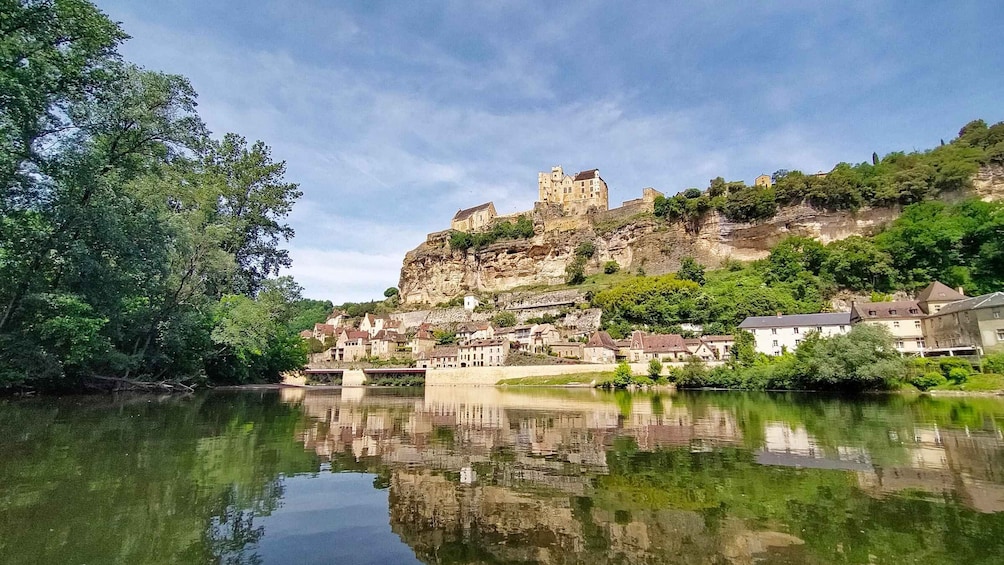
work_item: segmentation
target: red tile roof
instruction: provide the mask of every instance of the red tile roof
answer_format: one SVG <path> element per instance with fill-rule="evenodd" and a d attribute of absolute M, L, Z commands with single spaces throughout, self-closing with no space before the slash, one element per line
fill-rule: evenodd
<path fill-rule="evenodd" d="M 590 338 L 584 347 L 600 347 L 616 351 L 619 347 L 617 345 L 608 333 L 604 331 L 596 331 Z"/>
<path fill-rule="evenodd" d="M 574 181 L 587 180 L 599 177 L 598 169 L 590 169 L 592 170 L 587 170 L 577 173 L 573 179 Z"/>

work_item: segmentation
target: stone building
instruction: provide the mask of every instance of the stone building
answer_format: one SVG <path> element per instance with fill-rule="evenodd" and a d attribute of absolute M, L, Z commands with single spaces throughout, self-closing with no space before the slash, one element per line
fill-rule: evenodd
<path fill-rule="evenodd" d="M 490 226 L 493 220 L 497 217 L 497 213 L 493 203 L 489 202 L 468 209 L 458 210 L 451 222 L 451 229 L 468 233 L 482 230 Z"/>
<path fill-rule="evenodd" d="M 755 178 L 754 183 L 755 186 L 767 188 L 771 187 L 773 183 L 771 176 L 766 174 L 761 174 Z"/>
<path fill-rule="evenodd" d="M 459 346 L 457 354 L 460 367 L 479 367 L 500 366 L 504 365 L 510 349 L 510 342 L 505 339 L 497 338 L 484 340 L 474 340 Z"/>
<path fill-rule="evenodd" d="M 630 359 L 632 363 L 645 362 L 655 359 L 666 362 L 684 361 L 691 357 L 691 353 L 687 346 L 683 337 L 678 334 L 647 334 L 641 331 L 634 331 L 631 336 Z"/>
<path fill-rule="evenodd" d="M 581 214 L 591 210 L 607 211 L 609 207 L 607 183 L 600 177 L 598 169 L 582 171 L 573 176 L 564 174 L 561 166 L 552 167 L 551 173 L 542 172 L 538 174 L 539 194 L 539 202 L 543 204 L 557 204 L 566 212 L 574 214 Z"/>
<path fill-rule="evenodd" d="M 925 344 L 922 323 L 925 314 L 916 300 L 903 300 L 901 301 L 852 303 L 850 320 L 852 324 L 863 323 L 885 327 L 893 337 L 896 349 L 902 354 L 909 355 L 923 355 Z"/>
<path fill-rule="evenodd" d="M 598 331 L 593 334 L 585 345 L 583 352 L 583 360 L 589 363 L 615 363 L 618 352 L 618 347 L 615 342 L 607 332 L 603 331 Z"/>
<path fill-rule="evenodd" d="M 997 292 L 956 301 L 943 305 L 923 320 L 925 337 L 929 355 L 967 355 L 1004 351 L 1004 292 Z"/>

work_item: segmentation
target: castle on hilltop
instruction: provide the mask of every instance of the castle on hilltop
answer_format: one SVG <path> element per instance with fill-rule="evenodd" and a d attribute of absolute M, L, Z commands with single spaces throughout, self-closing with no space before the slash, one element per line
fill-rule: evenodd
<path fill-rule="evenodd" d="M 573 176 L 565 175 L 560 165 L 552 168 L 550 173 L 542 172 L 538 173 L 539 197 L 539 204 L 558 204 L 566 212 L 574 214 L 582 214 L 592 210 L 605 211 L 609 209 L 608 200 L 608 188 L 606 183 L 601 177 L 598 169 L 594 169 L 582 171 Z"/>

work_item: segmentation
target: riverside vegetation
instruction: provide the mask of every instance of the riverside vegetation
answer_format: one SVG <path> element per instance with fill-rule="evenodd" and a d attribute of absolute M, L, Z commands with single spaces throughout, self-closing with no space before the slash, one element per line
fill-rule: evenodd
<path fill-rule="evenodd" d="M 250 143 L 235 132 L 213 138 L 196 112 L 196 93 L 184 77 L 146 70 L 124 61 L 116 49 L 129 36 L 92 4 L 83 0 L 5 1 L 0 26 L 0 334 L 0 389 L 13 387 L 75 389 L 98 378 L 132 382 L 174 380 L 190 382 L 241 383 L 278 379 L 279 372 L 304 365 L 306 350 L 295 331 L 315 304 L 300 302 L 300 288 L 290 278 L 275 278 L 280 268 L 290 265 L 289 253 L 279 246 L 294 235 L 284 219 L 302 192 L 285 178 L 285 162 L 274 160 L 264 142 Z"/>

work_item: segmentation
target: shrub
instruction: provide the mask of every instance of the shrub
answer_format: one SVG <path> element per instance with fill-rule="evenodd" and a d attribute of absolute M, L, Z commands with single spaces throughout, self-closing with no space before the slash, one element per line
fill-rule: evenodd
<path fill-rule="evenodd" d="M 632 383 L 632 372 L 630 367 L 626 361 L 621 361 L 615 369 L 612 383 L 613 387 L 621 389 L 626 388 Z"/>
<path fill-rule="evenodd" d="M 1004 353 L 993 353 L 985 356 L 983 360 L 983 371 L 989 373 L 1004 374 Z"/>
<path fill-rule="evenodd" d="M 612 260 L 605 263 L 603 269 L 605 274 L 612 274 L 617 273 L 620 269 L 619 264 L 615 261 Z"/>
<path fill-rule="evenodd" d="M 943 375 L 952 380 L 951 374 L 952 370 L 957 369 L 964 371 L 967 376 L 973 372 L 972 365 L 967 360 L 956 357 L 943 357 L 938 360 L 939 367 Z"/>
<path fill-rule="evenodd" d="M 516 325 L 517 319 L 515 314 L 510 311 L 502 311 L 495 315 L 492 320 L 493 325 L 500 327 L 511 327 Z"/>
<path fill-rule="evenodd" d="M 654 380 L 659 380 L 661 377 L 663 369 L 663 365 L 659 359 L 654 358 L 649 362 L 648 369 L 648 375 Z"/>
<path fill-rule="evenodd" d="M 583 283 L 585 280 L 585 274 L 584 270 L 585 266 L 585 260 L 581 257 L 576 257 L 573 261 L 566 266 L 565 273 L 565 282 L 569 285 L 577 285 Z"/>
<path fill-rule="evenodd" d="M 596 251 L 594 243 L 590 241 L 584 241 L 578 245 L 575 251 L 575 255 L 582 258 L 587 259 L 592 258 Z"/>
<path fill-rule="evenodd" d="M 957 385 L 961 385 L 967 381 L 970 374 L 970 370 L 965 368 L 960 367 L 956 367 L 949 370 L 948 376 L 948 380 Z"/>
<path fill-rule="evenodd" d="M 910 380 L 911 384 L 920 390 L 925 391 L 935 387 L 943 385 L 947 383 L 947 380 L 940 372 L 932 371 L 921 375 L 917 376 Z"/>

